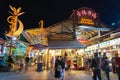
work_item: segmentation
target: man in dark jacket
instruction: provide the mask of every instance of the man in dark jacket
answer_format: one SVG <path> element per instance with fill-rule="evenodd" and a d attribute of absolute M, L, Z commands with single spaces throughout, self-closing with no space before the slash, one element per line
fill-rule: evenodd
<path fill-rule="evenodd" d="M 55 78 L 58 79 L 60 78 L 60 74 L 61 66 L 61 60 L 59 56 L 57 56 L 55 62 Z"/>
<path fill-rule="evenodd" d="M 91 63 L 91 67 L 93 71 L 93 80 L 97 80 L 97 78 L 100 80 L 102 80 L 101 75 L 100 67 L 101 65 L 101 60 L 98 56 L 98 53 L 94 53 L 94 58 L 93 58 Z"/>
<path fill-rule="evenodd" d="M 25 70 L 27 71 L 29 67 L 29 65 L 30 59 L 28 55 L 27 56 L 25 59 Z"/>
<path fill-rule="evenodd" d="M 14 67 L 15 65 L 13 55 L 9 55 L 11 56 L 8 56 L 8 61 L 9 71 L 14 71 Z"/>
<path fill-rule="evenodd" d="M 107 57 L 105 52 L 103 55 L 102 61 L 102 65 L 101 68 L 102 68 L 106 75 L 107 80 L 110 80 L 110 66 L 109 65 L 110 61 Z"/>

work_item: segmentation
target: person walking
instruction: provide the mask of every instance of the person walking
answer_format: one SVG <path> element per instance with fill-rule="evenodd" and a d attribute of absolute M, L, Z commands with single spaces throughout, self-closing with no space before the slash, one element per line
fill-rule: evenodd
<path fill-rule="evenodd" d="M 115 57 L 112 57 L 111 61 L 112 65 L 112 71 L 115 75 L 116 71 L 115 61 Z"/>
<path fill-rule="evenodd" d="M 102 80 L 101 75 L 101 69 L 100 68 L 101 64 L 101 60 L 98 56 L 98 55 L 97 51 L 95 54 L 94 52 L 94 58 L 92 59 L 91 66 L 93 73 L 93 80 L 97 80 L 97 78 L 100 80 Z"/>
<path fill-rule="evenodd" d="M 37 72 L 38 72 L 42 71 L 42 61 L 39 61 L 37 65 Z"/>
<path fill-rule="evenodd" d="M 110 66 L 109 65 L 110 61 L 107 57 L 105 52 L 103 55 L 102 62 L 102 66 L 101 67 L 104 72 L 105 72 L 107 79 L 108 80 L 110 80 Z"/>
<path fill-rule="evenodd" d="M 54 58 L 53 56 L 50 60 L 50 72 L 52 72 L 54 68 Z"/>
<path fill-rule="evenodd" d="M 60 56 L 57 56 L 56 60 L 55 61 L 55 77 L 56 79 L 60 79 L 60 73 L 61 69 L 62 69 Z"/>
<path fill-rule="evenodd" d="M 118 80 L 120 80 L 120 56 L 119 58 L 118 53 L 116 53 L 115 56 L 115 60 L 116 72 L 118 76 Z"/>
<path fill-rule="evenodd" d="M 70 72 L 71 70 L 71 59 L 68 58 L 67 61 L 67 71 Z"/>
<path fill-rule="evenodd" d="M 15 64 L 14 60 L 13 55 L 9 55 L 11 56 L 8 56 L 8 61 L 9 71 L 14 71 L 15 65 Z"/>
<path fill-rule="evenodd" d="M 0 57 L 0 67 L 4 66 L 5 65 L 5 61 L 4 57 Z"/>
<path fill-rule="evenodd" d="M 60 73 L 60 80 L 64 80 L 65 78 L 65 61 L 66 63 L 65 57 L 61 57 L 61 63 L 62 69 Z"/>
<path fill-rule="evenodd" d="M 25 71 L 28 71 L 29 67 L 30 59 L 28 55 L 27 56 L 25 59 Z"/>
<path fill-rule="evenodd" d="M 20 61 L 20 67 L 19 72 L 22 73 L 25 63 L 24 65 L 24 61 L 23 57 Z"/>
<path fill-rule="evenodd" d="M 85 70 L 87 74 L 90 70 L 91 64 L 91 60 L 88 56 L 88 58 L 86 58 L 85 65 L 86 69 Z"/>

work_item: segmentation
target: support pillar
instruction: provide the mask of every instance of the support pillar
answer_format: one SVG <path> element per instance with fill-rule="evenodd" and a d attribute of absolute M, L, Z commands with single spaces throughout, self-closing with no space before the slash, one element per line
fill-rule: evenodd
<path fill-rule="evenodd" d="M 49 49 L 47 49 L 47 70 L 49 70 L 49 60 L 50 54 L 49 53 Z"/>

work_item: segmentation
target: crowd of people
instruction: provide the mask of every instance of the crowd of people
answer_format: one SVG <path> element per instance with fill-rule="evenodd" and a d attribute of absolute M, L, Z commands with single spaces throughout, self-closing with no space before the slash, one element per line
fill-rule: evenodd
<path fill-rule="evenodd" d="M 115 53 L 115 56 L 110 60 L 107 56 L 105 52 L 101 57 L 101 53 L 100 52 L 96 52 L 96 54 L 95 52 L 93 58 L 89 59 L 91 58 L 87 59 L 86 65 L 87 63 L 86 67 L 86 71 L 91 70 L 93 73 L 93 77 L 92 75 L 93 80 L 103 80 L 101 76 L 101 71 L 104 72 L 107 80 L 111 80 L 110 77 L 110 72 L 116 73 L 118 76 L 118 80 L 120 80 L 120 57 L 118 57 L 118 53 Z M 113 66 L 110 66 L 110 62 L 112 65 Z"/>
<path fill-rule="evenodd" d="M 55 78 L 57 79 L 64 80 L 65 70 L 65 57 L 59 56 L 58 55 L 55 61 L 55 68 L 54 66 L 55 72 Z"/>
<path fill-rule="evenodd" d="M 30 59 L 29 56 L 26 56 L 25 59 L 23 58 L 20 59 L 19 64 L 19 68 L 18 70 L 21 74 L 24 68 L 24 71 L 27 71 L 29 68 Z M 16 60 L 15 59 L 13 55 L 9 55 L 7 59 L 6 63 L 8 67 L 8 71 L 15 71 Z"/>
<path fill-rule="evenodd" d="M 85 64 L 86 62 L 86 71 L 90 71 L 88 70 L 92 71 L 93 75 L 92 76 L 93 80 L 103 80 L 101 76 L 102 76 L 101 73 L 101 71 L 104 72 L 107 80 L 111 80 L 110 77 L 110 72 L 112 72 L 118 75 L 118 80 L 120 80 L 120 56 L 119 58 L 118 53 L 115 53 L 115 57 L 114 55 L 111 60 L 110 60 L 106 54 L 105 52 L 102 56 L 100 52 L 97 52 L 92 55 L 95 55 L 91 58 L 87 58 Z M 55 80 L 65 80 L 65 72 L 68 69 L 70 72 L 71 63 L 73 62 L 69 61 L 69 59 L 67 60 L 65 56 L 57 56 L 54 61 L 54 58 L 52 58 L 50 62 L 51 66 L 51 69 L 54 70 L 55 75 L 53 76 L 57 79 Z M 21 58 L 20 60 L 19 67 L 20 65 L 19 72 L 28 71 L 30 63 L 30 59 L 29 56 L 24 57 L 26 58 Z M 7 63 L 9 67 L 10 71 L 9 69 L 10 72 L 11 70 L 14 71 L 15 63 L 13 55 L 9 55 L 11 56 L 8 56 Z M 0 61 L 0 66 L 4 66 L 4 62 L 5 62 L 3 58 L 1 58 Z M 109 65 L 112 64 L 112 67 Z M 42 70 L 43 69 L 39 70 L 42 71 Z M 41 61 L 40 63 L 42 63 Z M 67 69 L 66 68 L 67 66 Z"/>

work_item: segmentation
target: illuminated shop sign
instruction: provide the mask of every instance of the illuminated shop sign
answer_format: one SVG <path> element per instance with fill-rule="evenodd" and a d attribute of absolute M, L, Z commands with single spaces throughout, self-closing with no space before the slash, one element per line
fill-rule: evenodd
<path fill-rule="evenodd" d="M 77 12 L 77 16 L 81 17 L 82 16 L 89 16 L 95 19 L 96 17 L 97 19 L 97 16 L 95 12 L 92 10 L 84 9 L 82 10 L 78 10 Z"/>
<path fill-rule="evenodd" d="M 78 19 L 78 24 L 91 25 L 95 26 L 93 25 L 95 25 L 96 18 L 97 20 L 97 15 L 95 11 L 89 8 L 85 7 L 84 7 L 82 8 L 81 8 L 77 10 L 76 11 L 76 17 L 78 18 L 77 21 Z"/>
<path fill-rule="evenodd" d="M 91 19 L 86 18 L 82 18 L 79 20 L 79 24 L 85 24 L 90 25 L 94 25 L 94 21 Z"/>

